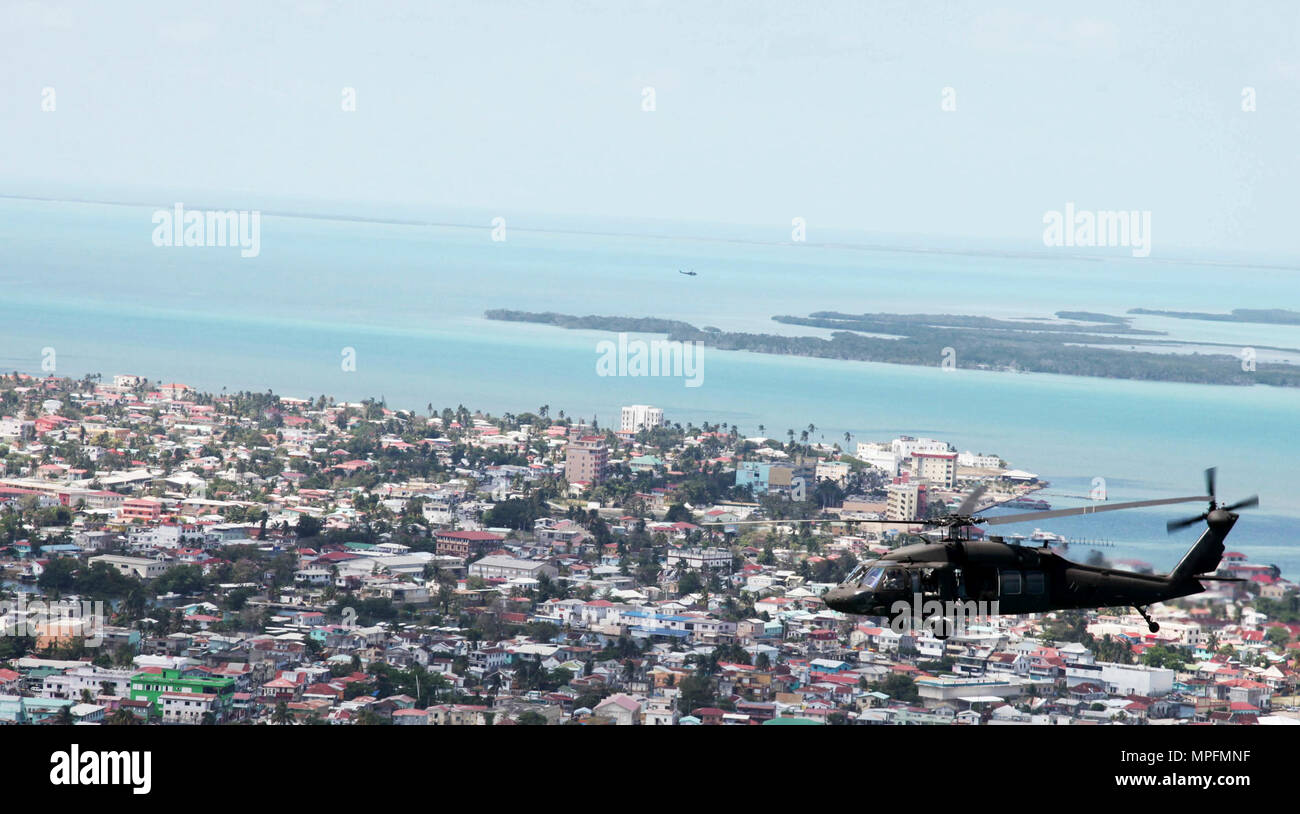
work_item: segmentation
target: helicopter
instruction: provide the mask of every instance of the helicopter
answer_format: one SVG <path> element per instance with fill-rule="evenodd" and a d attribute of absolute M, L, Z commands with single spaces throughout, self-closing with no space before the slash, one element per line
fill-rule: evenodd
<path fill-rule="evenodd" d="M 829 609 L 851 614 L 881 616 L 893 614 L 899 602 L 910 605 L 916 598 L 951 608 L 953 603 L 994 602 L 991 615 L 1035 613 L 1057 610 L 1133 606 L 1155 634 L 1160 628 L 1147 611 L 1152 604 L 1205 591 L 1205 581 L 1243 581 L 1235 578 L 1214 576 L 1224 551 L 1224 540 L 1238 519 L 1237 510 L 1259 505 L 1258 495 L 1227 505 L 1217 503 L 1215 490 L 1216 468 L 1206 469 L 1206 495 L 1150 500 L 988 517 L 971 514 L 985 490 L 983 484 L 972 489 L 955 512 L 916 522 L 945 530 L 940 541 L 903 546 L 873 561 L 860 563 L 845 579 L 821 597 Z M 1170 573 L 1161 575 L 1140 574 L 1071 561 L 1044 547 L 1027 547 L 1006 543 L 999 537 L 972 541 L 968 530 L 977 525 L 993 526 L 1033 520 L 1208 500 L 1208 508 L 1202 514 L 1167 523 L 1168 533 L 1205 521 L 1207 527 Z"/>

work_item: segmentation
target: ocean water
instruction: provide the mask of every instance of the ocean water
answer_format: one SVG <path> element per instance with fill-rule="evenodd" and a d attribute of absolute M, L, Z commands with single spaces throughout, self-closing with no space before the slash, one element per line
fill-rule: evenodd
<path fill-rule="evenodd" d="M 1300 307 L 1300 270 L 1268 258 L 1249 265 L 1160 257 L 1153 262 L 1050 254 L 1043 247 L 958 244 L 837 234 L 790 245 L 788 229 L 510 219 L 505 242 L 492 241 L 490 223 L 431 226 L 262 215 L 260 256 L 241 260 L 236 248 L 162 248 L 151 245 L 153 207 L 0 200 L 0 369 L 39 373 L 42 348 L 54 348 L 60 375 L 134 373 L 211 390 L 267 390 L 293 396 L 382 397 L 393 407 L 464 406 L 498 413 L 549 408 L 612 425 L 622 404 L 655 403 L 672 421 L 726 423 L 781 439 L 814 425 L 816 441 L 885 440 L 901 433 L 942 437 L 964 450 L 992 452 L 1053 482 L 1053 492 L 1087 495 L 1094 477 L 1105 478 L 1112 501 L 1201 493 L 1201 469 L 1217 464 L 1222 499 L 1260 493 L 1263 507 L 1244 514 L 1230 541 L 1247 554 L 1300 576 L 1300 498 L 1295 488 L 1300 449 L 1300 390 L 1155 383 L 962 370 L 951 370 L 705 350 L 701 387 L 674 377 L 598 377 L 597 344 L 611 334 L 483 320 L 486 308 L 674 318 L 729 330 L 819 333 L 770 321 L 771 316 L 825 310 L 1047 317 L 1062 309 L 1122 313 L 1132 307 L 1211 311 L 1240 307 Z M 1164 520 L 1201 510 L 1188 506 L 1046 521 L 1044 528 L 1075 537 L 1106 537 L 1124 545 L 1104 552 L 1166 567 L 1177 560 L 1194 535 L 1165 539 Z M 1134 324 L 1166 331 L 1178 340 L 1300 348 L 1300 327 L 1214 323 L 1142 316 Z M 356 372 L 342 370 L 343 349 L 355 349 Z"/>

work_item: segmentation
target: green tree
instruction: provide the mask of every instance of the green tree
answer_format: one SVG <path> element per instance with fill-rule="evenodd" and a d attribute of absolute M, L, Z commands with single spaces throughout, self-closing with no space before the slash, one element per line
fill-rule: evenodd
<path fill-rule="evenodd" d="M 874 686 L 875 690 L 884 693 L 897 700 L 908 702 L 918 701 L 920 697 L 914 681 L 910 676 L 900 673 L 892 673 Z"/>
<path fill-rule="evenodd" d="M 681 594 L 690 594 L 700 592 L 704 587 L 704 583 L 699 573 L 693 570 L 688 570 L 678 578 L 678 589 Z"/>
<path fill-rule="evenodd" d="M 1141 663 L 1147 666 L 1177 670 L 1183 670 L 1187 661 L 1186 654 L 1178 649 L 1170 648 L 1162 644 L 1158 644 L 1149 648 L 1142 654 Z"/>
<path fill-rule="evenodd" d="M 48 562 L 38 579 L 37 584 L 43 592 L 56 598 L 66 592 L 73 590 L 76 583 L 76 571 L 79 563 L 75 558 L 67 557 L 59 557 Z"/>
<path fill-rule="evenodd" d="M 689 714 L 696 709 L 715 706 L 715 696 L 710 678 L 702 675 L 693 674 L 681 680 L 679 685 L 678 708 L 684 714 Z"/>
<path fill-rule="evenodd" d="M 272 723 L 279 725 L 289 724 L 291 716 L 284 700 L 279 700 L 276 705 L 272 715 Z"/>
<path fill-rule="evenodd" d="M 521 725 L 547 725 L 548 721 L 546 717 L 540 713 L 532 710 L 527 710 L 518 717 L 517 723 Z"/>
<path fill-rule="evenodd" d="M 322 527 L 322 523 L 320 519 L 308 514 L 304 513 L 299 516 L 295 529 L 297 538 L 301 540 L 316 537 L 321 533 Z"/>

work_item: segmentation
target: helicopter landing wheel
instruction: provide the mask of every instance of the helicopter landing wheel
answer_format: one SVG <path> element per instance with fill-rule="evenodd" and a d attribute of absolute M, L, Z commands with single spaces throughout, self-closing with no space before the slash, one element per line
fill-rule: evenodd
<path fill-rule="evenodd" d="M 1135 608 L 1148 624 L 1148 628 L 1151 633 L 1157 633 L 1160 629 L 1160 625 L 1152 620 L 1144 607 L 1134 606 Z"/>

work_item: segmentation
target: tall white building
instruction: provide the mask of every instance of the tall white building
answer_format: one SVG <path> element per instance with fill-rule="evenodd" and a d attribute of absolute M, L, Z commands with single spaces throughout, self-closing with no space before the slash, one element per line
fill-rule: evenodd
<path fill-rule="evenodd" d="M 621 432 L 638 432 L 642 430 L 655 428 L 663 425 L 664 421 L 663 410 L 649 405 L 634 405 L 621 407 Z"/>

